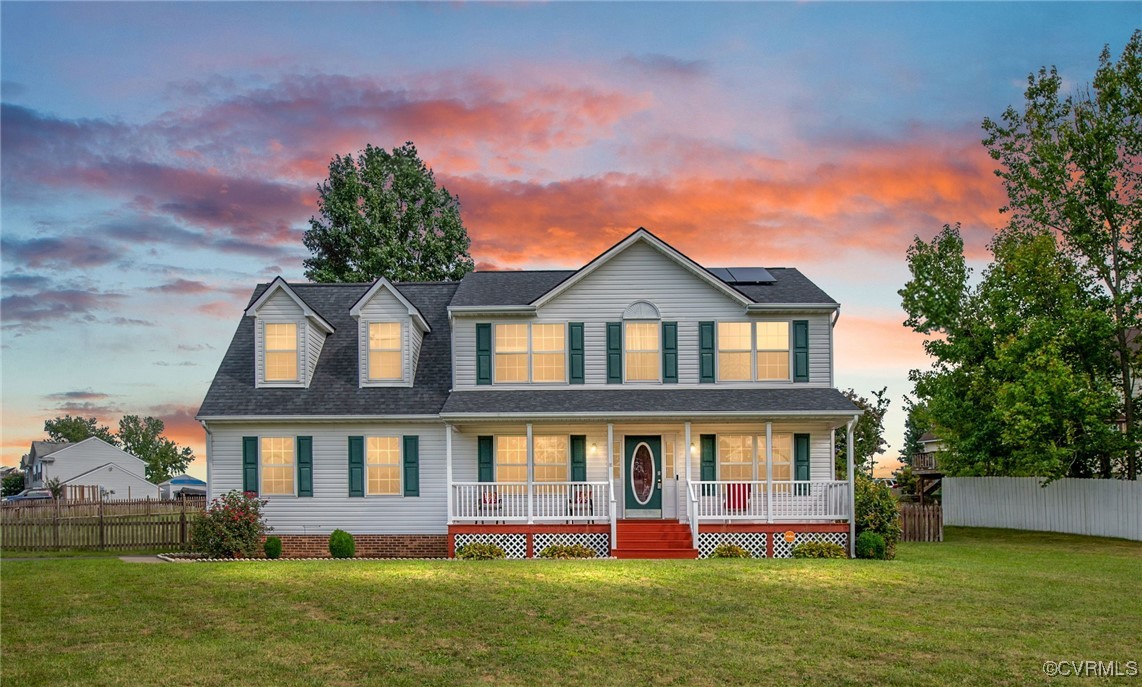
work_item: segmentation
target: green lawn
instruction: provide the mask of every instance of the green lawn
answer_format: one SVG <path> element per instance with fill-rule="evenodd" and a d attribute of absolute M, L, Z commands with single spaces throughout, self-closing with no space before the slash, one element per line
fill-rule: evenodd
<path fill-rule="evenodd" d="M 1140 581 L 1142 577 L 1142 543 L 1012 531 L 949 529 L 943 544 L 901 544 L 898 561 L 676 561 L 312 562 L 140 565 L 102 558 L 0 562 L 0 682 L 5 685 L 356 685 L 487 684 L 491 685 L 1020 684 L 1045 682 L 1044 660 L 1142 661 Z"/>

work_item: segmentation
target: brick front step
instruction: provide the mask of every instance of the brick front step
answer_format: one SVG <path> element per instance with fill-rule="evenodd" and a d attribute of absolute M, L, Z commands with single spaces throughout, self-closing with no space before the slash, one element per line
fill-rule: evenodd
<path fill-rule="evenodd" d="M 698 551 L 694 549 L 690 530 L 687 526 L 675 521 L 660 521 L 622 520 L 617 523 L 617 543 L 620 548 L 611 552 L 616 558 L 637 559 L 690 559 L 698 557 Z"/>
<path fill-rule="evenodd" d="M 697 549 L 686 548 L 684 549 L 667 549 L 655 548 L 643 549 L 629 548 L 627 549 L 620 549 L 612 551 L 612 555 L 616 558 L 621 559 L 694 559 L 698 558 L 699 553 Z"/>

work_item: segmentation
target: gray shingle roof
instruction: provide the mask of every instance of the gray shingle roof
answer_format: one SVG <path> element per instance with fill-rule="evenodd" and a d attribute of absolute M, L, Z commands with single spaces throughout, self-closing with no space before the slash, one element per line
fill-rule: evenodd
<path fill-rule="evenodd" d="M 633 389 L 487 390 L 457 391 L 450 395 L 441 412 L 445 415 L 471 415 L 485 413 L 554 414 L 613 414 L 617 416 L 646 413 L 747 413 L 796 412 L 833 414 L 838 413 L 855 413 L 859 410 L 838 390 L 830 388 L 726 389 L 664 387 L 652 389 Z"/>
<path fill-rule="evenodd" d="M 766 268 L 776 280 L 770 284 L 732 284 L 736 289 L 757 303 L 780 303 L 833 304 L 837 302 L 795 268 Z"/>
<path fill-rule="evenodd" d="M 463 278 L 450 305 L 461 307 L 523 305 L 529 304 L 574 274 L 574 270 L 546 271 L 472 272 Z M 778 303 L 835 304 L 834 300 L 795 268 L 766 268 L 776 280 L 768 284 L 729 284 L 734 288 L 757 303 Z"/>
<path fill-rule="evenodd" d="M 459 307 L 472 306 L 505 305 L 527 305 L 575 273 L 573 269 L 555 271 L 527 271 L 473 272 L 464 276 L 450 305 Z"/>
<path fill-rule="evenodd" d="M 401 415 L 437 414 L 446 400 L 451 382 L 450 334 L 446 308 L 457 288 L 457 283 L 394 284 L 423 313 L 432 330 L 423 341 L 413 387 L 358 388 L 358 328 L 348 311 L 372 284 L 289 284 L 297 295 L 335 327 L 336 331 L 326 339 L 309 388 L 255 388 L 254 318 L 243 317 L 198 413 L 202 416 Z M 269 284 L 259 284 L 251 298 L 251 304 Z"/>

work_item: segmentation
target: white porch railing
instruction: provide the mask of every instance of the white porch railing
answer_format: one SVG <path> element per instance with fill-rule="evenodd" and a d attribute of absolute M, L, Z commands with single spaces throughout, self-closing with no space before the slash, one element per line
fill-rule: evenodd
<path fill-rule="evenodd" d="M 698 521 L 763 521 L 770 522 L 816 520 L 840 520 L 849 518 L 850 507 L 848 493 L 848 483 L 844 481 L 699 481 L 690 483 L 690 508 Z"/>
<path fill-rule="evenodd" d="M 610 486 L 608 482 L 512 482 L 457 482 L 452 484 L 452 505 L 451 522 L 482 522 L 486 523 L 509 522 L 604 522 L 610 519 Z"/>

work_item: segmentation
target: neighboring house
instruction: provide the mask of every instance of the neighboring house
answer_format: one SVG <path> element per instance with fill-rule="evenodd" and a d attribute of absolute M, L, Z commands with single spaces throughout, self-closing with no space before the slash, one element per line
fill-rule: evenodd
<path fill-rule="evenodd" d="M 926 432 L 917 440 L 921 447 L 920 453 L 912 457 L 912 466 L 914 470 L 928 470 L 933 471 L 938 469 L 937 454 L 943 450 L 943 440 L 938 437 L 932 432 Z"/>
<path fill-rule="evenodd" d="M 179 497 L 180 495 L 193 496 L 206 496 L 207 483 L 197 478 L 184 474 L 179 475 L 159 484 L 160 496 L 163 499 L 171 499 Z"/>
<path fill-rule="evenodd" d="M 26 466 L 26 483 L 29 488 L 45 488 L 49 480 L 57 479 L 65 486 L 97 487 L 105 500 L 158 498 L 158 487 L 145 479 L 145 462 L 97 437 L 91 437 L 75 443 L 35 441 L 21 464 Z"/>
<path fill-rule="evenodd" d="M 291 284 L 281 279 L 257 286 L 197 417 L 206 428 L 209 497 L 235 489 L 256 492 L 268 501 L 264 512 L 289 553 L 324 554 L 329 532 L 338 527 L 356 535 L 358 555 L 441 556 L 470 541 L 493 541 L 514 557 L 535 555 L 552 542 L 584 543 L 603 555 L 651 557 L 708 555 L 719 542 L 737 542 L 760 556 L 788 556 L 794 544 L 814 539 L 850 544 L 852 484 L 834 476 L 833 434 L 861 413 L 834 386 L 833 331 L 840 305 L 794 268 L 704 268 L 642 228 L 576 271 L 473 272 L 454 283 Z"/>

